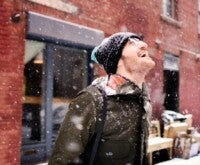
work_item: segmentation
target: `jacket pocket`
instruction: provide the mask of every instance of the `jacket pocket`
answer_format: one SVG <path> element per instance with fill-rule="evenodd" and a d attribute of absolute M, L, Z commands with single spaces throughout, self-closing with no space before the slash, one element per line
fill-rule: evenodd
<path fill-rule="evenodd" d="M 115 159 L 122 159 L 129 156 L 130 152 L 131 146 L 129 142 L 124 140 L 107 140 L 103 142 L 102 141 L 99 147 L 99 156 L 101 157 Z"/>

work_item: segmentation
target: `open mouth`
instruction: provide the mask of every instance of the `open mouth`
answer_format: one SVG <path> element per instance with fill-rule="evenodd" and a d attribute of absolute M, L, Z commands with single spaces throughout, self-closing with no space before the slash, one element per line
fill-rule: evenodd
<path fill-rule="evenodd" d="M 141 54 L 139 57 L 142 57 L 143 58 L 148 56 L 148 54 L 146 53 Z"/>
<path fill-rule="evenodd" d="M 143 54 L 139 57 L 146 57 L 148 55 L 145 54 Z"/>

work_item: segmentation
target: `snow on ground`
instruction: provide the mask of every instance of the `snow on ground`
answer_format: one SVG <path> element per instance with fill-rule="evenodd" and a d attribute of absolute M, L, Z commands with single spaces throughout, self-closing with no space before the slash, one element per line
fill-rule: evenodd
<path fill-rule="evenodd" d="M 195 156 L 189 159 L 186 159 L 174 158 L 171 160 L 156 164 L 157 165 L 200 165 L 200 154 L 197 156 Z"/>

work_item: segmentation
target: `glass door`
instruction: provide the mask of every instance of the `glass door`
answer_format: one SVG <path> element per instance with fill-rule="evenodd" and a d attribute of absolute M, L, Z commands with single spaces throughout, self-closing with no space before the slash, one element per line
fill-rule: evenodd
<path fill-rule="evenodd" d="M 22 131 L 21 161 L 21 164 L 35 163 L 47 160 L 50 154 L 60 126 L 67 111 L 69 103 L 79 91 L 88 85 L 90 71 L 88 65 L 88 57 L 89 51 L 81 48 L 81 49 L 73 47 L 62 46 L 31 40 L 27 40 L 26 43 L 24 65 L 23 104 Z"/>
<path fill-rule="evenodd" d="M 164 92 L 165 96 L 164 101 L 164 106 L 166 110 L 170 110 L 178 112 L 179 110 L 179 58 L 171 54 L 167 53 L 165 53 L 164 56 L 164 75 L 163 73 L 164 79 Z"/>

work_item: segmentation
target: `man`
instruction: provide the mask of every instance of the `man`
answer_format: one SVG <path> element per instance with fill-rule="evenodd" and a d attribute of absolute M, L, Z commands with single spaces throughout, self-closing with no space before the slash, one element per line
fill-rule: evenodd
<path fill-rule="evenodd" d="M 94 57 L 99 64 L 103 66 L 108 75 L 107 76 L 98 78 L 92 82 L 92 86 L 104 91 L 107 96 L 107 111 L 105 123 L 101 137 L 94 164 L 103 165 L 140 165 L 147 164 L 146 155 L 147 157 L 147 148 L 148 128 L 150 120 L 150 116 L 151 108 L 150 101 L 145 84 L 145 77 L 151 69 L 155 66 L 155 62 L 148 56 L 148 45 L 144 42 L 143 42 L 141 37 L 133 33 L 127 32 L 119 32 L 105 39 L 93 52 Z M 93 96 L 96 95 L 86 91 L 85 92 L 81 92 L 72 102 L 69 107 L 69 110 L 65 118 L 56 141 L 52 156 L 48 163 L 54 165 L 69 164 L 76 164 L 81 163 L 80 156 L 85 150 L 86 145 L 90 140 L 95 128 L 101 106 L 97 106 Z M 88 164 L 88 162 L 84 162 L 84 164 Z M 99 100 L 99 105 L 101 104 Z"/>

